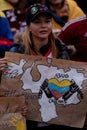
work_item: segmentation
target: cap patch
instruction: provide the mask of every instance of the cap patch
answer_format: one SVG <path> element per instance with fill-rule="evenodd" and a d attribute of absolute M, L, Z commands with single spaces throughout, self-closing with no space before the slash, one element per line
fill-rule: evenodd
<path fill-rule="evenodd" d="M 32 7 L 31 10 L 31 14 L 35 14 L 38 10 L 38 8 L 36 7 Z"/>

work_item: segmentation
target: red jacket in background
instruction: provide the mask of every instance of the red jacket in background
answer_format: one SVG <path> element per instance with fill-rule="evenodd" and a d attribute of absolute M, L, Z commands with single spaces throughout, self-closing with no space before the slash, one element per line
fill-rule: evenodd
<path fill-rule="evenodd" d="M 67 45 L 72 44 L 70 45 L 74 45 L 77 51 L 76 54 L 71 57 L 71 60 L 80 61 L 87 62 L 87 15 L 86 15 L 84 16 L 83 16 L 74 20 L 71 20 L 73 21 L 67 23 L 63 28 L 61 32 L 59 33 L 58 37 Z"/>

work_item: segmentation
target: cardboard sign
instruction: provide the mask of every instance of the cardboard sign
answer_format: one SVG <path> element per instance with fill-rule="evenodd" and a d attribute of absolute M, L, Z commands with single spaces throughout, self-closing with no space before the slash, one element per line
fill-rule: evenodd
<path fill-rule="evenodd" d="M 19 113 L 8 113 L 6 114 L 0 114 L 0 130 L 26 130 L 26 121 L 24 117 Z"/>
<path fill-rule="evenodd" d="M 0 113 L 2 112 L 3 114 L 13 112 L 17 112 L 20 107 L 25 103 L 28 107 L 28 111 L 27 118 L 33 120 L 37 121 L 50 123 L 55 124 L 67 125 L 69 126 L 82 128 L 84 124 L 87 110 L 87 63 L 81 62 L 76 62 L 74 61 L 51 58 L 46 58 L 39 56 L 30 56 L 28 55 L 9 52 L 7 52 L 6 55 L 8 62 L 7 67 L 6 65 L 5 70 L 3 73 L 0 89 L 0 98 L 5 97 L 4 101 L 1 99 L 0 101 L 2 105 L 3 109 L 3 113 L 1 107 L 0 109 Z M 13 105 L 9 105 L 8 106 L 8 110 L 6 105 L 4 105 L 8 102 L 10 104 L 9 101 Z M 10 100 L 15 97 L 15 100 Z"/>

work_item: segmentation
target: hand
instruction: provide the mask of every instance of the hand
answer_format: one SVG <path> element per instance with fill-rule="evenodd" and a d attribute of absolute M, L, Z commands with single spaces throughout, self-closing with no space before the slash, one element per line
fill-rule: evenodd
<path fill-rule="evenodd" d="M 4 68 L 7 63 L 7 59 L 5 58 L 0 58 L 0 71 L 4 70 Z"/>
<path fill-rule="evenodd" d="M 74 45 L 69 45 L 67 46 L 70 56 L 71 56 L 75 55 L 77 51 Z"/>
<path fill-rule="evenodd" d="M 23 106 L 21 109 L 21 112 L 22 116 L 26 116 L 28 111 L 28 107 L 27 106 Z"/>

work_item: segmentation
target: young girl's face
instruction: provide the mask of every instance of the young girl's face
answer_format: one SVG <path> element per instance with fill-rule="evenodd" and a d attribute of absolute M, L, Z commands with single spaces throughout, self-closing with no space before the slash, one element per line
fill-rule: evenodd
<path fill-rule="evenodd" d="M 34 19 L 29 25 L 29 29 L 32 34 L 33 37 L 40 38 L 40 39 L 43 38 L 48 38 L 48 37 L 52 31 L 52 19 L 48 17 L 43 15 L 40 15 Z"/>

